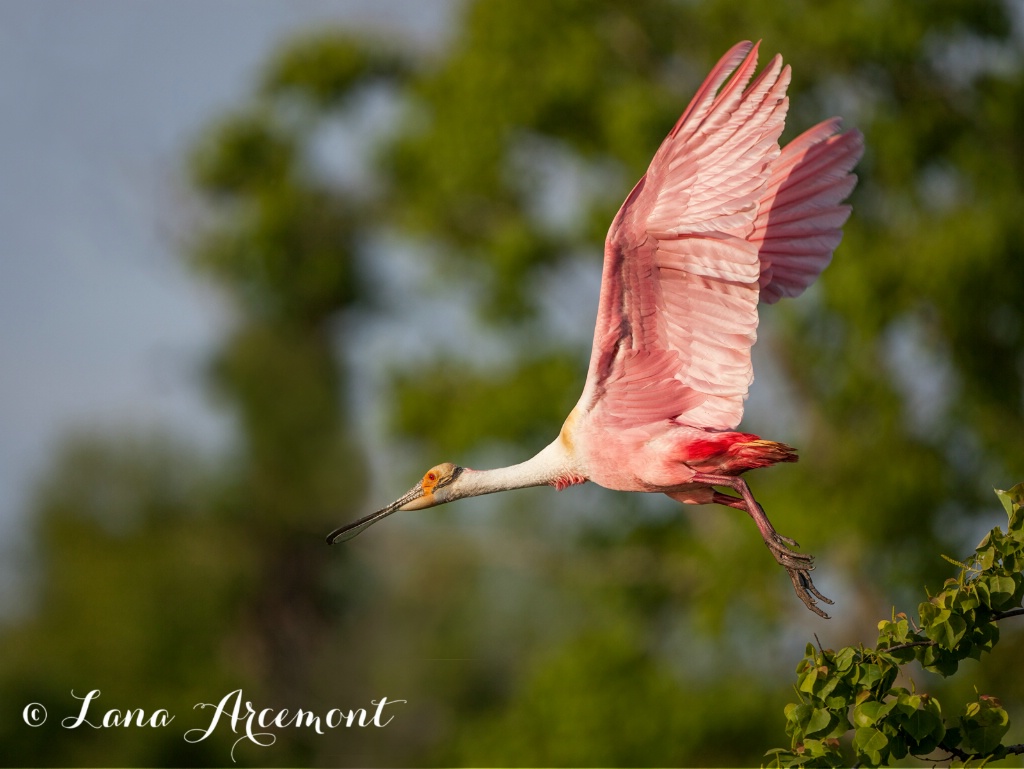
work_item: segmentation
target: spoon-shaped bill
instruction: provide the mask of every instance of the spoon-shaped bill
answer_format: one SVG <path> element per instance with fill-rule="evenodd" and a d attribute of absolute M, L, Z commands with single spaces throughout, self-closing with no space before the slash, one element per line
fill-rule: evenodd
<path fill-rule="evenodd" d="M 416 486 L 396 501 L 385 507 L 354 522 L 341 526 L 330 533 L 326 538 L 327 544 L 333 544 L 350 540 L 370 526 L 380 520 L 399 510 L 405 505 L 423 495 L 423 490 L 421 484 Z"/>

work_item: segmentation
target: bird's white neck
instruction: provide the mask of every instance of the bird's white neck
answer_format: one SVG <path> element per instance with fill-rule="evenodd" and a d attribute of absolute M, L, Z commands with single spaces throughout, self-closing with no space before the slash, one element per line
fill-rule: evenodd
<path fill-rule="evenodd" d="M 452 489 L 454 498 L 477 496 L 496 492 L 542 485 L 553 485 L 560 488 L 587 480 L 578 470 L 565 446 L 558 438 L 533 457 L 521 463 L 508 467 L 486 470 L 465 469 Z"/>

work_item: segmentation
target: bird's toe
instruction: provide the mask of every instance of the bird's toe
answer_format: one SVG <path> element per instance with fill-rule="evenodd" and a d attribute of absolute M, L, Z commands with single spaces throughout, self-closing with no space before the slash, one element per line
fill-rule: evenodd
<path fill-rule="evenodd" d="M 809 610 L 825 619 L 830 619 L 829 615 L 817 605 L 817 600 L 829 605 L 835 604 L 832 600 L 822 594 L 814 585 L 809 573 L 809 569 L 787 568 L 796 594 Z"/>

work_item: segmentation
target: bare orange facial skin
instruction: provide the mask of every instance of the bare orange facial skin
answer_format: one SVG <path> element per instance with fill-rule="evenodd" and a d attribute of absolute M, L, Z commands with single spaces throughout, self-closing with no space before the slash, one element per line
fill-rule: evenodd
<path fill-rule="evenodd" d="M 398 508 L 403 511 L 424 509 L 448 501 L 443 489 L 455 480 L 462 469 L 451 463 L 446 462 L 438 465 L 427 471 L 417 485 L 410 493 L 415 496 L 414 492 L 419 492 L 419 496 Z M 435 493 L 438 489 L 442 489 L 442 499 L 435 499 Z"/>
<path fill-rule="evenodd" d="M 432 493 L 438 482 L 440 477 L 436 470 L 432 469 L 425 474 L 421 482 L 421 485 L 425 494 L 432 494 Z"/>

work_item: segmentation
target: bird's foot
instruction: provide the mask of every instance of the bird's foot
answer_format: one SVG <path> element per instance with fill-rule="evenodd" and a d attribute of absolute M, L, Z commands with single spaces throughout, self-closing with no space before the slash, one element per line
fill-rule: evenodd
<path fill-rule="evenodd" d="M 817 605 L 817 600 L 830 605 L 835 602 L 818 592 L 809 574 L 813 569 L 813 556 L 795 551 L 799 545 L 794 539 L 781 535 L 776 531 L 762 508 L 754 498 L 745 481 L 738 477 L 724 475 L 696 474 L 693 480 L 712 486 L 726 486 L 738 491 L 740 498 L 715 491 L 712 497 L 713 502 L 745 511 L 754 521 L 766 545 L 778 563 L 787 570 L 797 596 L 807 608 L 822 618 L 828 619 L 829 615 Z"/>
<path fill-rule="evenodd" d="M 812 555 L 796 552 L 790 548 L 799 546 L 796 541 L 771 530 L 764 540 L 766 545 L 778 563 L 786 569 L 796 594 L 808 609 L 827 620 L 830 616 L 817 605 L 817 600 L 830 605 L 834 602 L 819 592 L 813 583 L 810 573 L 814 568 Z"/>

